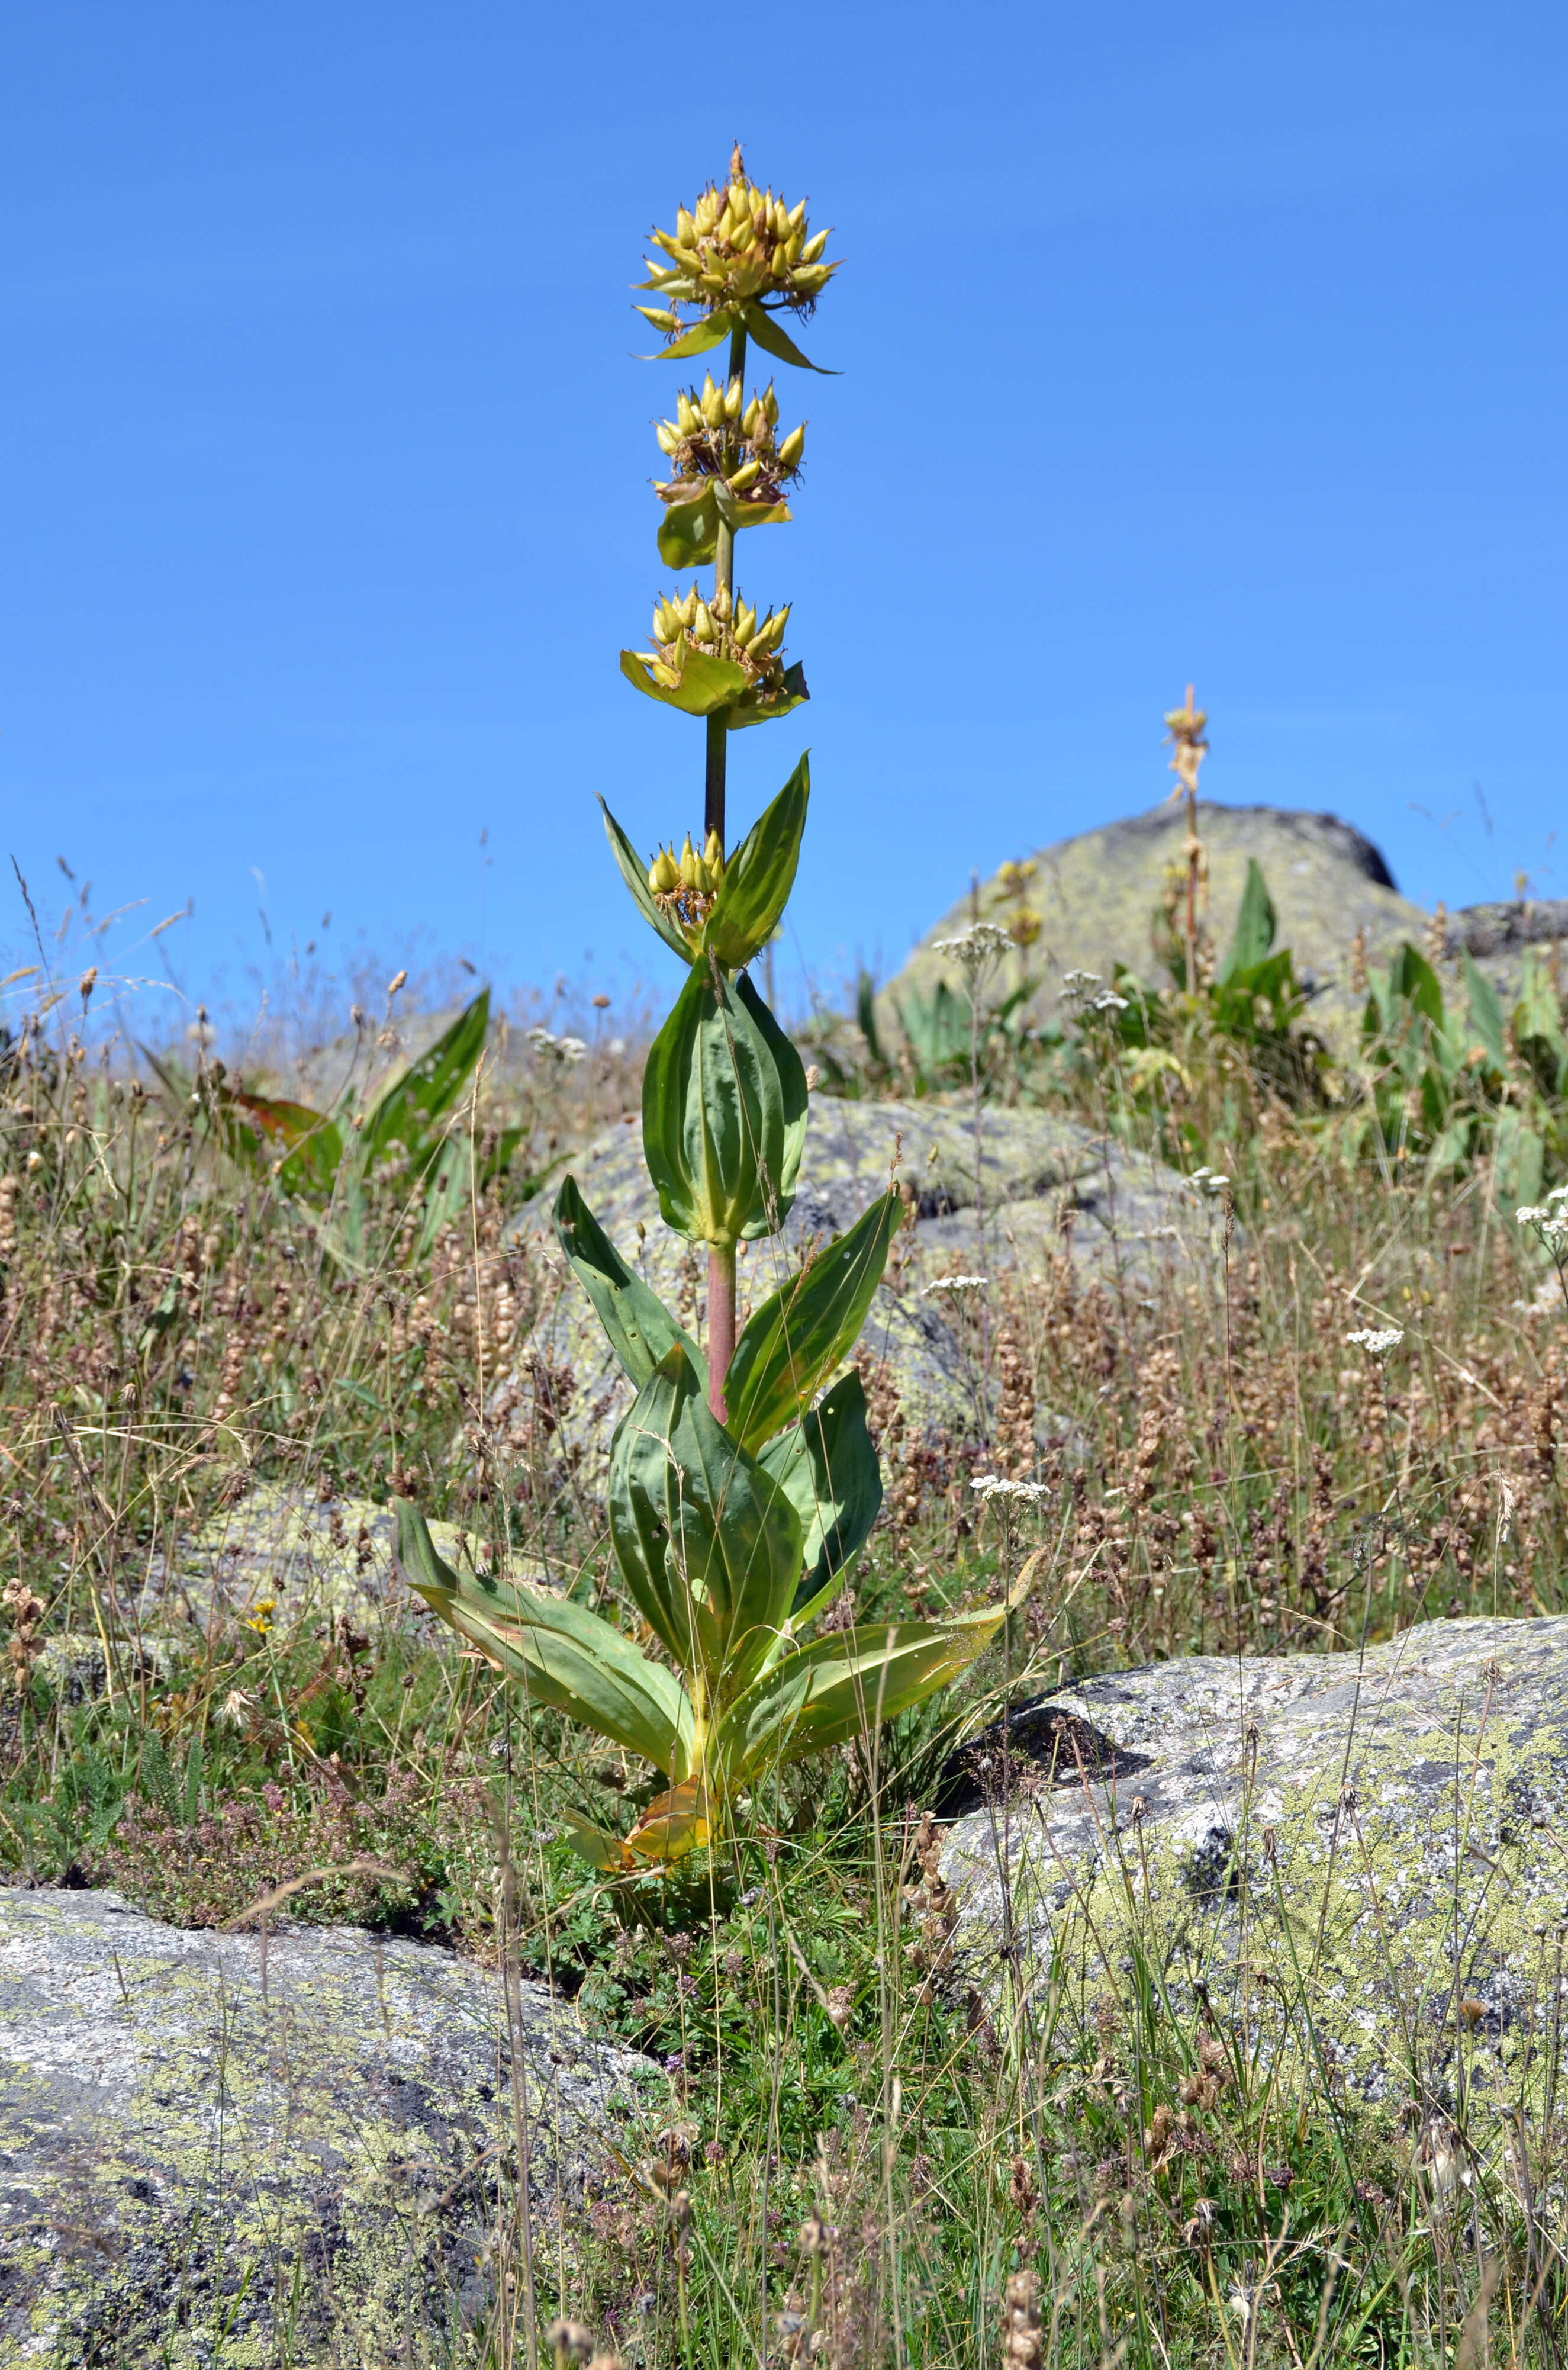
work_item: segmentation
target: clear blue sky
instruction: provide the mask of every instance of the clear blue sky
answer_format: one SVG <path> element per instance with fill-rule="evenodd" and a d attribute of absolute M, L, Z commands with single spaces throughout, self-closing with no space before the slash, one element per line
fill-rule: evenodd
<path fill-rule="evenodd" d="M 106 970 L 158 971 L 236 1008 L 292 938 L 401 952 L 465 951 L 503 980 L 671 984 L 609 869 L 591 794 L 603 790 L 640 843 L 698 820 L 702 730 L 638 698 L 615 672 L 659 587 L 650 420 L 674 395 L 629 306 L 646 230 L 726 164 L 731 138 L 848 256 L 808 339 L 841 378 L 786 377 L 785 416 L 811 420 L 796 525 L 745 538 L 742 583 L 794 609 L 810 708 L 733 742 L 731 810 L 748 817 L 811 743 L 815 815 L 795 910 L 800 953 L 828 986 L 863 953 L 887 968 L 965 885 L 970 869 L 1151 802 L 1166 787 L 1158 717 L 1193 677 L 1212 716 L 1214 796 L 1336 809 L 1382 842 L 1402 885 L 1425 902 L 1506 893 L 1516 870 L 1565 895 L 1563 532 L 1568 17 L 1548 5 L 814 6 L 704 17 L 653 7 L 213 0 L 11 1 L 0 77 L 1 440 L 0 792 L 6 837 L 50 925 L 77 874 L 95 913 L 145 899 L 97 945 Z M 0 896 L 0 954 L 27 959 L 15 884 Z M 138 934 L 192 896 L 196 910 L 149 949 Z"/>

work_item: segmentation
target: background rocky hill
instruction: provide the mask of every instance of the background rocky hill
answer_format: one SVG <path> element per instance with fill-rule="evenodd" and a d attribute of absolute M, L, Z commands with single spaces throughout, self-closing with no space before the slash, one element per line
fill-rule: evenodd
<path fill-rule="evenodd" d="M 1385 961 L 1403 938 L 1428 949 L 1434 918 L 1401 893 L 1379 848 L 1351 825 L 1333 814 L 1256 806 L 1232 807 L 1202 800 L 1198 825 L 1208 857 L 1208 923 L 1218 950 L 1229 938 L 1251 857 L 1260 862 L 1279 915 L 1278 944 L 1292 948 L 1299 973 L 1316 983 L 1322 1014 L 1347 1017 L 1360 1003 L 1350 984 L 1353 942 L 1360 930 L 1368 964 Z M 1151 948 L 1150 924 L 1170 868 L 1184 863 L 1185 819 L 1181 807 L 1166 801 L 1148 811 L 1040 848 L 1023 903 L 1041 918 L 1041 932 L 1024 961 L 1028 975 L 1042 980 L 1036 1004 L 1043 1014 L 1056 1008 L 1064 972 L 1080 968 L 1109 978 L 1118 959 L 1152 981 L 1164 976 Z M 1526 942 L 1568 938 L 1568 901 L 1471 907 L 1448 915 L 1444 928 L 1445 954 L 1456 962 L 1466 945 L 1505 994 L 1516 986 L 1519 949 Z M 935 949 L 979 915 L 1005 923 L 1017 908 L 999 874 L 956 903 L 919 943 L 886 992 L 895 1007 L 910 991 L 928 995 L 940 977 L 961 988 L 957 968 Z"/>

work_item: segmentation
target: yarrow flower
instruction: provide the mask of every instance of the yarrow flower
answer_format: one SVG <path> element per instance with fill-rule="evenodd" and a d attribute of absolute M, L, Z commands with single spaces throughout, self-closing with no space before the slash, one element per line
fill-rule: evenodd
<path fill-rule="evenodd" d="M 1042 1483 L 1019 1480 L 1002 1476 L 987 1475 L 972 1478 L 969 1487 L 985 1500 L 994 1496 L 1021 1497 L 1035 1501 L 1050 1495 L 1047 1486 Z"/>
<path fill-rule="evenodd" d="M 1210 1170 L 1205 1164 L 1192 1173 L 1190 1181 L 1210 1193 L 1216 1193 L 1228 1187 L 1230 1181 L 1227 1174 Z"/>
<path fill-rule="evenodd" d="M 1403 1340 L 1403 1329 L 1392 1327 L 1384 1329 L 1359 1329 L 1347 1332 L 1345 1338 L 1347 1344 L 1363 1347 L 1372 1357 L 1381 1357 Z"/>
<path fill-rule="evenodd" d="M 962 965 L 973 973 L 1013 949 L 1013 941 L 1005 931 L 990 923 L 979 921 L 956 937 L 934 942 L 933 951 L 954 954 Z"/>
<path fill-rule="evenodd" d="M 1113 990 L 1104 988 L 1092 999 L 1090 1008 L 1097 1012 L 1116 1011 L 1128 1008 L 1129 1000 Z"/>
<path fill-rule="evenodd" d="M 567 1065 L 584 1060 L 589 1049 L 584 1040 L 572 1035 L 556 1036 L 543 1025 L 535 1025 L 525 1031 L 525 1041 L 540 1054 L 548 1054 Z"/>
<path fill-rule="evenodd" d="M 983 1288 L 989 1281 L 984 1275 L 953 1274 L 935 1278 L 923 1287 L 925 1294 L 942 1291 L 951 1291 L 967 1288 Z"/>

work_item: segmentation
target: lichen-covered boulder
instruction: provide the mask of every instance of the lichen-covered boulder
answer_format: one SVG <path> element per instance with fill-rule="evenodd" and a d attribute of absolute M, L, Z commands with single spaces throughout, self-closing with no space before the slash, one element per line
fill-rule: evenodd
<path fill-rule="evenodd" d="M 1370 2100 L 1393 2092 L 1451 2110 L 1461 2051 L 1471 2094 L 1501 2100 L 1528 2036 L 1556 2020 L 1568 1925 L 1568 1619 L 1431 1621 L 1357 1652 L 1268 1659 L 1186 1658 L 1082 1683 L 1034 1704 L 969 1747 L 949 1782 L 990 1800 L 956 1819 L 945 1845 L 942 1871 L 961 1900 L 957 1950 L 973 1975 L 994 1987 L 1011 1967 L 1036 1991 L 1054 1983 L 1079 2004 L 1124 1993 L 1137 1965 L 1183 2011 L 1203 1987 L 1267 2054 L 1314 2046 L 1351 2089 Z"/>
<path fill-rule="evenodd" d="M 554 2260 L 554 2217 L 635 2113 L 648 2063 L 586 2038 L 575 2014 L 539 1985 L 521 1984 L 521 2016 L 509 2018 L 500 1976 L 430 1946 L 346 1928 L 274 1930 L 269 1937 L 184 1932 L 141 1916 L 113 1893 L 5 1891 L 0 1904 L 0 2362 L 65 2370 L 94 2364 L 363 2365 L 477 2363 L 498 2263 L 519 2226 L 519 2135 L 528 2156 L 530 2210 L 542 2264 Z"/>
<path fill-rule="evenodd" d="M 308 1618 L 343 1619 L 372 1637 L 385 1625 L 402 1628 L 427 1617 L 396 1572 L 393 1554 L 395 1518 L 392 1507 L 335 1494 L 320 1486 L 262 1480 L 180 1540 L 173 1557 L 154 1557 L 137 1609 L 143 1629 L 189 1623 L 203 1630 L 238 1621 L 291 1628 Z M 453 1564 L 470 1563 L 483 1552 L 488 1569 L 491 1551 L 451 1524 L 431 1523 L 431 1534 L 441 1553 Z M 508 1578 L 547 1579 L 533 1563 L 512 1558 L 503 1567 Z"/>
<path fill-rule="evenodd" d="M 843 1231 L 893 1179 L 907 1194 L 910 1224 L 896 1241 L 861 1342 L 862 1356 L 887 1369 L 910 1433 L 960 1437 L 981 1429 L 982 1379 L 972 1346 L 949 1318 L 952 1301 L 926 1287 L 945 1272 L 993 1275 L 1016 1263 L 1036 1268 L 1050 1252 L 1069 1251 L 1077 1269 L 1141 1296 L 1166 1265 L 1209 1254 L 1212 1211 L 1175 1171 L 1041 1111 L 986 1110 L 978 1165 L 972 1113 L 949 1103 L 856 1101 L 813 1096 L 795 1204 L 780 1236 L 742 1246 L 738 1271 L 740 1313 L 778 1288 L 807 1243 Z M 499 1386 L 492 1412 L 511 1417 L 521 1443 L 537 1429 L 542 1384 L 557 1443 L 574 1451 L 588 1484 L 596 1488 L 614 1424 L 631 1397 L 588 1299 L 552 1245 L 550 1195 L 528 1205 L 513 1226 L 517 1237 L 538 1246 L 552 1280 L 513 1376 Z M 705 1321 L 705 1255 L 664 1227 L 644 1163 L 640 1129 L 624 1125 L 596 1140 L 572 1167 L 585 1198 L 613 1243 L 689 1326 Z"/>

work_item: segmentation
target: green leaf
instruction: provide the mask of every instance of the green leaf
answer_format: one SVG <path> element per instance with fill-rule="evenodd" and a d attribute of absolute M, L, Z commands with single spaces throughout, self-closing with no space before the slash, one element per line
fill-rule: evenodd
<path fill-rule="evenodd" d="M 1413 1011 L 1428 1020 L 1435 1028 L 1441 1029 L 1444 1023 L 1444 1005 L 1441 987 L 1435 971 L 1425 958 L 1407 941 L 1402 944 L 1391 961 L 1388 977 L 1390 999 L 1391 1003 L 1405 1002 Z"/>
<path fill-rule="evenodd" d="M 718 526 L 722 518 L 735 531 L 760 524 L 789 523 L 792 515 L 786 502 L 765 503 L 725 497 L 722 481 L 711 478 L 694 483 L 692 492 L 682 498 L 664 497 L 669 504 L 658 532 L 658 547 L 663 562 L 676 573 L 711 564 L 715 556 Z"/>
<path fill-rule="evenodd" d="M 1485 1053 L 1493 1069 L 1505 1074 L 1508 1066 L 1505 1015 L 1496 990 L 1466 949 L 1463 958 L 1470 1024 L 1474 1039 Z"/>
<path fill-rule="evenodd" d="M 714 479 L 701 480 L 688 499 L 670 501 L 658 531 L 658 547 L 662 561 L 675 573 L 711 563 L 715 555 L 718 512 Z"/>
<path fill-rule="evenodd" d="M 1547 1094 L 1561 1094 L 1568 1085 L 1568 1038 L 1564 1035 L 1562 1008 L 1546 958 L 1539 948 L 1527 948 L 1521 961 L 1520 998 L 1513 1018 L 1514 1045 L 1537 1076 L 1539 1085 Z"/>
<path fill-rule="evenodd" d="M 638 1388 L 648 1380 L 673 1345 L 681 1345 L 706 1389 L 707 1369 L 698 1347 L 651 1290 L 613 1248 L 586 1203 L 574 1177 L 568 1175 L 558 1191 L 554 1211 L 555 1231 L 562 1249 L 591 1301 L 623 1369 Z"/>
<path fill-rule="evenodd" d="M 865 1733 L 961 1674 L 978 1657 L 1029 1589 L 1043 1549 L 1029 1559 L 1007 1599 L 998 1605 L 938 1623 L 917 1621 L 863 1625 L 818 1639 L 763 1672 L 739 1697 L 720 1726 L 717 1747 L 730 1784 Z"/>
<path fill-rule="evenodd" d="M 808 757 L 804 754 L 789 778 L 729 858 L 704 933 L 704 944 L 727 970 L 736 971 L 752 961 L 773 936 L 793 888 L 809 800 Z"/>
<path fill-rule="evenodd" d="M 1276 913 L 1257 860 L 1250 858 L 1234 934 L 1218 975 L 1218 986 L 1226 986 L 1237 972 L 1251 971 L 1263 962 L 1272 948 L 1277 924 Z"/>
<path fill-rule="evenodd" d="M 884 1498 L 879 1464 L 867 1430 L 864 1385 L 853 1368 L 837 1379 L 817 1406 L 769 1444 L 758 1461 L 781 1482 L 795 1507 L 803 1527 L 805 1570 L 790 1607 L 789 1625 L 796 1632 L 808 1624 L 836 1593 L 843 1574 L 874 1525 Z"/>
<path fill-rule="evenodd" d="M 784 671 L 782 693 L 764 703 L 741 704 L 729 708 L 727 714 L 727 727 L 731 731 L 778 719 L 809 698 L 802 665 L 797 662 Z"/>
<path fill-rule="evenodd" d="M 224 1086 L 213 1101 L 225 1151 L 242 1164 L 264 1172 L 282 1155 L 279 1181 L 285 1192 L 317 1198 L 329 1197 L 343 1158 L 343 1143 L 339 1129 L 330 1118 L 301 1103 L 256 1096 Z"/>
<path fill-rule="evenodd" d="M 857 977 L 856 1001 L 857 1021 L 871 1061 L 880 1069 L 888 1067 L 881 1044 L 876 1009 L 876 995 L 875 983 L 870 972 L 862 967 Z"/>
<path fill-rule="evenodd" d="M 616 1432 L 610 1462 L 609 1503 L 612 1543 L 624 1580 L 643 1615 L 683 1670 L 702 1673 L 710 1701 L 723 1703 L 773 1649 L 794 1595 L 802 1563 L 801 1524 L 783 1486 L 746 1454 L 709 1411 L 693 1364 L 677 1344 L 661 1362 Z"/>
<path fill-rule="evenodd" d="M 626 1853 L 619 1838 L 603 1830 L 568 1808 L 559 1813 L 565 1833 L 564 1838 L 574 1852 L 590 1867 L 601 1872 L 623 1872 L 626 1866 Z"/>
<path fill-rule="evenodd" d="M 647 882 L 647 869 L 601 795 L 599 799 L 609 845 L 635 903 L 657 935 L 689 964 L 692 959 L 692 950 L 678 926 L 656 903 Z"/>
<path fill-rule="evenodd" d="M 690 715 L 704 717 L 734 705 L 747 689 L 749 679 L 741 666 L 690 647 L 684 658 L 679 685 L 666 685 L 657 682 L 648 666 L 636 653 L 623 650 L 620 660 L 621 670 L 628 681 L 649 696 Z"/>
<path fill-rule="evenodd" d="M 1511 1210 L 1522 1204 L 1534 1204 L 1539 1200 L 1545 1168 L 1545 1146 L 1541 1134 L 1517 1109 L 1508 1105 L 1498 1113 L 1494 1159 L 1499 1201 Z"/>
<path fill-rule="evenodd" d="M 828 375 L 842 374 L 812 363 L 778 324 L 777 317 L 753 300 L 740 306 L 740 316 L 751 337 L 770 354 L 793 365 Z"/>
<path fill-rule="evenodd" d="M 705 964 L 694 965 L 647 1060 L 643 1091 L 644 1152 L 666 1224 L 688 1238 L 726 1247 L 776 1231 L 791 1206 L 805 1130 L 807 1093 L 800 1058 L 745 977 L 732 983 Z"/>
<path fill-rule="evenodd" d="M 400 1143 L 414 1156 L 433 1156 L 432 1128 L 458 1101 L 485 1048 L 489 1012 L 489 992 L 486 987 L 472 1001 L 427 1052 L 395 1078 L 381 1092 L 356 1137 L 357 1165 L 365 1170 L 394 1143 Z"/>
<path fill-rule="evenodd" d="M 728 1426 L 744 1446 L 753 1451 L 806 1410 L 858 1337 L 883 1272 L 892 1237 L 904 1214 L 898 1192 L 891 1190 L 751 1313 L 735 1346 L 725 1386 Z"/>
<path fill-rule="evenodd" d="M 521 1684 L 532 1700 L 549 1705 L 638 1754 L 676 1781 L 687 1774 L 693 1732 L 692 1704 L 672 1674 L 647 1659 L 609 1623 L 587 1608 L 549 1593 L 454 1570 L 437 1552 L 422 1513 L 406 1501 L 397 1500 L 395 1559 L 406 1583 L 443 1619 L 508 1676 Z"/>
<path fill-rule="evenodd" d="M 971 1046 L 971 1008 L 967 998 L 956 995 L 944 979 L 939 980 L 930 1000 L 911 993 L 903 1007 L 895 1007 L 898 1018 L 922 1069 L 936 1070 L 968 1059 Z"/>
<path fill-rule="evenodd" d="M 656 355 L 638 358 L 653 361 L 686 360 L 709 351 L 732 334 L 738 316 L 729 309 L 719 308 L 685 330 Z M 641 313 L 652 308 L 634 307 Z"/>

